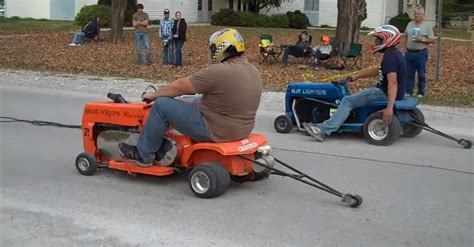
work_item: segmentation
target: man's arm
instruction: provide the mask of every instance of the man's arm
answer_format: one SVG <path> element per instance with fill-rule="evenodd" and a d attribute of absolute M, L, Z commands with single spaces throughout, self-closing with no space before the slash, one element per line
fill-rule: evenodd
<path fill-rule="evenodd" d="M 385 124 L 388 125 L 391 121 L 393 114 L 393 109 L 398 89 L 397 77 L 397 73 L 395 72 L 391 72 L 387 74 L 388 86 L 388 93 L 387 100 L 388 98 L 387 107 L 383 112 L 383 119 Z"/>
<path fill-rule="evenodd" d="M 365 78 L 378 76 L 379 74 L 379 70 L 378 66 L 376 66 L 374 67 L 364 71 L 362 71 L 356 74 L 351 76 L 353 82 L 359 79 Z"/>
<path fill-rule="evenodd" d="M 159 30 L 158 35 L 161 40 L 162 38 L 162 32 L 163 22 L 163 18 L 160 22 Z"/>
<path fill-rule="evenodd" d="M 146 93 L 142 98 L 146 101 L 152 101 L 160 97 L 175 97 L 183 95 L 195 94 L 197 92 L 196 91 L 189 78 L 190 77 L 184 77 L 186 78 L 181 78 L 174 81 L 168 85 L 160 89 L 156 92 L 154 92 Z"/>

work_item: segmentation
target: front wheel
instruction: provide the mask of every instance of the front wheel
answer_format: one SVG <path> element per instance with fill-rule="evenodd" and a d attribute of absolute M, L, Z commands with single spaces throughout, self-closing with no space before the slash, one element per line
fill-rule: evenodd
<path fill-rule="evenodd" d="M 97 172 L 98 164 L 96 158 L 92 155 L 88 153 L 84 152 L 82 153 L 81 153 L 77 156 L 75 164 L 76 168 L 80 174 L 89 176 L 95 174 L 96 170 Z"/>
<path fill-rule="evenodd" d="M 375 112 L 369 116 L 364 125 L 364 135 L 367 140 L 372 144 L 382 146 L 387 146 L 392 144 L 400 137 L 401 131 L 401 126 L 399 121 L 397 117 L 393 115 L 391 123 L 387 126 L 384 125 L 383 120 L 383 112 Z"/>
<path fill-rule="evenodd" d="M 288 116 L 284 115 L 279 115 L 274 121 L 274 126 L 275 130 L 279 133 L 289 133 L 292 129 L 293 128 L 291 119 Z"/>

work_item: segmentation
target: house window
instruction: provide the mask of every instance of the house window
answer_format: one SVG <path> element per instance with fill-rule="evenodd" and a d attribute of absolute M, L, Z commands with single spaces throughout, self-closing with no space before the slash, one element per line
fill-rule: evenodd
<path fill-rule="evenodd" d="M 233 0 L 229 0 L 229 9 L 233 10 L 234 5 L 234 1 Z"/>
<path fill-rule="evenodd" d="M 319 0 L 305 0 L 304 5 L 304 10 L 307 11 L 319 11 Z"/>
<path fill-rule="evenodd" d="M 202 11 L 202 0 L 198 0 L 198 11 Z"/>
<path fill-rule="evenodd" d="M 212 11 L 213 9 L 213 1 L 212 0 L 208 0 L 208 11 Z"/>
<path fill-rule="evenodd" d="M 241 12 L 242 8 L 241 4 L 242 4 L 241 0 L 238 0 L 238 7 L 237 7 L 239 12 L 240 10 Z"/>

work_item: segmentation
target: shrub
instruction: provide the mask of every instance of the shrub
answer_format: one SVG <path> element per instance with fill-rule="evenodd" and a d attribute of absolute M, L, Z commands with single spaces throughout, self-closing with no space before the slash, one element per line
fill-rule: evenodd
<path fill-rule="evenodd" d="M 137 0 L 127 0 L 127 4 L 124 15 L 124 26 L 132 26 L 132 19 L 133 15 L 136 11 L 136 8 Z M 111 5 L 111 0 L 98 0 L 98 5 L 112 6 Z M 146 9 L 146 4 L 145 7 Z"/>
<path fill-rule="evenodd" d="M 10 20 L 15 20 L 13 21 L 20 20 L 22 19 L 18 16 L 14 16 L 7 18 Z"/>
<path fill-rule="evenodd" d="M 211 24 L 215 25 L 228 26 L 233 26 L 256 27 L 277 27 L 284 28 L 288 27 L 289 23 L 288 17 L 284 14 L 268 15 L 258 15 L 254 13 L 250 12 L 246 12 L 236 11 L 228 9 L 221 9 L 220 11 L 211 16 Z"/>
<path fill-rule="evenodd" d="M 236 12 L 230 9 L 221 9 L 220 11 L 216 13 L 211 16 L 211 23 L 212 25 L 231 26 L 237 26 L 239 23 L 239 17 Z"/>
<path fill-rule="evenodd" d="M 289 26 L 290 28 L 301 29 L 306 29 L 309 25 L 309 21 L 306 15 L 300 11 L 298 10 L 297 10 L 293 12 L 288 11 L 286 14 L 288 16 L 289 22 Z"/>
<path fill-rule="evenodd" d="M 407 25 L 410 21 L 411 20 L 408 14 L 406 13 L 396 16 L 389 20 L 389 24 L 390 24 L 398 28 L 401 33 L 403 33 L 405 30 Z"/>
<path fill-rule="evenodd" d="M 95 18 L 99 17 L 100 19 L 100 23 L 102 27 L 108 27 L 110 26 L 111 16 L 111 10 L 109 6 L 103 5 L 89 5 L 81 8 L 81 9 L 78 13 L 75 18 L 75 21 L 77 24 L 82 26 L 87 23 L 89 17 L 95 17 Z"/>
<path fill-rule="evenodd" d="M 151 20 L 148 22 L 154 25 L 159 25 L 160 24 L 160 20 L 158 19 L 155 19 Z"/>
<path fill-rule="evenodd" d="M 289 27 L 289 19 L 287 15 L 285 14 L 276 14 L 270 16 L 271 22 L 273 25 L 272 27 L 286 28 Z"/>

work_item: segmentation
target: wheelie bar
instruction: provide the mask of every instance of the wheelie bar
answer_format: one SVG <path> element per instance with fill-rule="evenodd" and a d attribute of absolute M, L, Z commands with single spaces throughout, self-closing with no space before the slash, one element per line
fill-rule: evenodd
<path fill-rule="evenodd" d="M 410 114 L 412 118 L 413 117 L 415 121 L 413 122 L 407 122 L 407 123 L 423 129 L 430 132 L 446 138 L 455 141 L 466 149 L 470 149 L 472 146 L 472 142 L 468 140 L 462 139 L 458 139 L 454 137 L 435 129 L 424 122 L 417 119 L 415 115 L 411 114 Z"/>
<path fill-rule="evenodd" d="M 325 184 L 319 181 L 297 169 L 274 157 L 273 157 L 276 162 L 280 164 L 297 173 L 298 174 L 293 174 L 257 161 L 246 157 L 242 155 L 240 157 L 244 159 L 252 162 L 255 164 L 271 170 L 273 175 L 278 175 L 284 177 L 289 177 L 298 181 L 326 192 L 341 198 L 341 202 L 346 203 L 352 207 L 355 208 L 359 207 L 362 203 L 362 198 L 358 195 L 344 194 Z"/>

